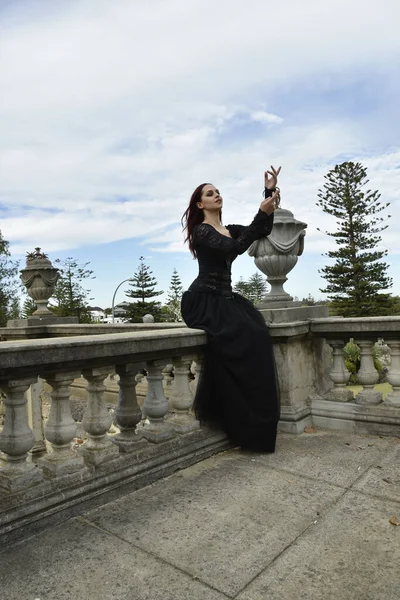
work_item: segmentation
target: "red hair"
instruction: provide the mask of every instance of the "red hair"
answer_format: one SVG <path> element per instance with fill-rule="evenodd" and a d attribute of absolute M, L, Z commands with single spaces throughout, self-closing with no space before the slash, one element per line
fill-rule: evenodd
<path fill-rule="evenodd" d="M 183 229 L 187 234 L 185 239 L 185 243 L 188 242 L 190 251 L 196 259 L 196 252 L 193 246 L 193 231 L 195 226 L 203 222 L 204 218 L 203 211 L 197 205 L 201 200 L 202 192 L 204 187 L 211 184 L 207 183 L 203 183 L 195 189 L 190 199 L 189 205 L 182 217 L 181 222 Z M 220 219 L 222 219 L 222 212 L 220 209 Z"/>

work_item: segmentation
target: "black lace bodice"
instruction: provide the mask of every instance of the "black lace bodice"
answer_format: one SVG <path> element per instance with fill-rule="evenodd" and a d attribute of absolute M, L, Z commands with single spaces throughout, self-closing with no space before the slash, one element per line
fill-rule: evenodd
<path fill-rule="evenodd" d="M 235 225 L 227 225 L 231 238 L 220 233 L 211 225 L 202 222 L 193 229 L 193 245 L 196 251 L 200 272 L 188 290 L 205 292 L 232 297 L 231 276 L 231 266 L 233 261 L 247 250 L 254 241 L 270 234 L 273 224 L 273 213 L 269 215 L 259 210 L 249 226 Z"/>

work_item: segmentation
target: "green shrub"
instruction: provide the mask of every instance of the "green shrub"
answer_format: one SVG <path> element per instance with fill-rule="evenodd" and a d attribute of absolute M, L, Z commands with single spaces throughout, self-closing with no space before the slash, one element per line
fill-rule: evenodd
<path fill-rule="evenodd" d="M 349 384 L 354 385 L 358 384 L 358 379 L 357 374 L 360 367 L 360 347 L 352 340 L 344 346 L 344 358 L 346 367 L 351 374 Z M 373 347 L 373 353 L 374 365 L 379 374 L 379 383 L 385 380 L 386 372 L 379 358 L 380 354 L 379 350 L 375 344 Z"/>

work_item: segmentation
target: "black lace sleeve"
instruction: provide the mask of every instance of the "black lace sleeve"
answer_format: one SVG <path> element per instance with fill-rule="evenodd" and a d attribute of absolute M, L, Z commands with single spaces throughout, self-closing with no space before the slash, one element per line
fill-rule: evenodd
<path fill-rule="evenodd" d="M 193 233 L 193 242 L 195 246 L 202 245 L 221 250 L 228 253 L 243 254 L 255 240 L 259 239 L 266 236 L 271 232 L 273 224 L 273 214 L 267 215 L 260 209 L 249 226 L 233 225 L 229 225 L 228 229 L 231 234 L 232 238 L 226 236 L 221 234 L 211 225 L 202 223 L 196 227 Z"/>

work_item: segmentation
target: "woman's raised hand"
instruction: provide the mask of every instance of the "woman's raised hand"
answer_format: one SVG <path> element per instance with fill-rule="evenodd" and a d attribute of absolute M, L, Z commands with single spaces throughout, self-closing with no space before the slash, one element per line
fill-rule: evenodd
<path fill-rule="evenodd" d="M 272 214 L 275 210 L 278 207 L 280 198 L 279 194 L 279 190 L 276 190 L 272 195 L 272 196 L 266 198 L 262 201 L 260 206 L 260 210 L 264 212 L 268 215 Z"/>
<path fill-rule="evenodd" d="M 272 165 L 271 167 L 271 171 L 266 171 L 264 176 L 265 186 L 268 189 L 275 189 L 277 186 L 278 176 L 281 170 L 281 166 L 276 170 Z"/>

